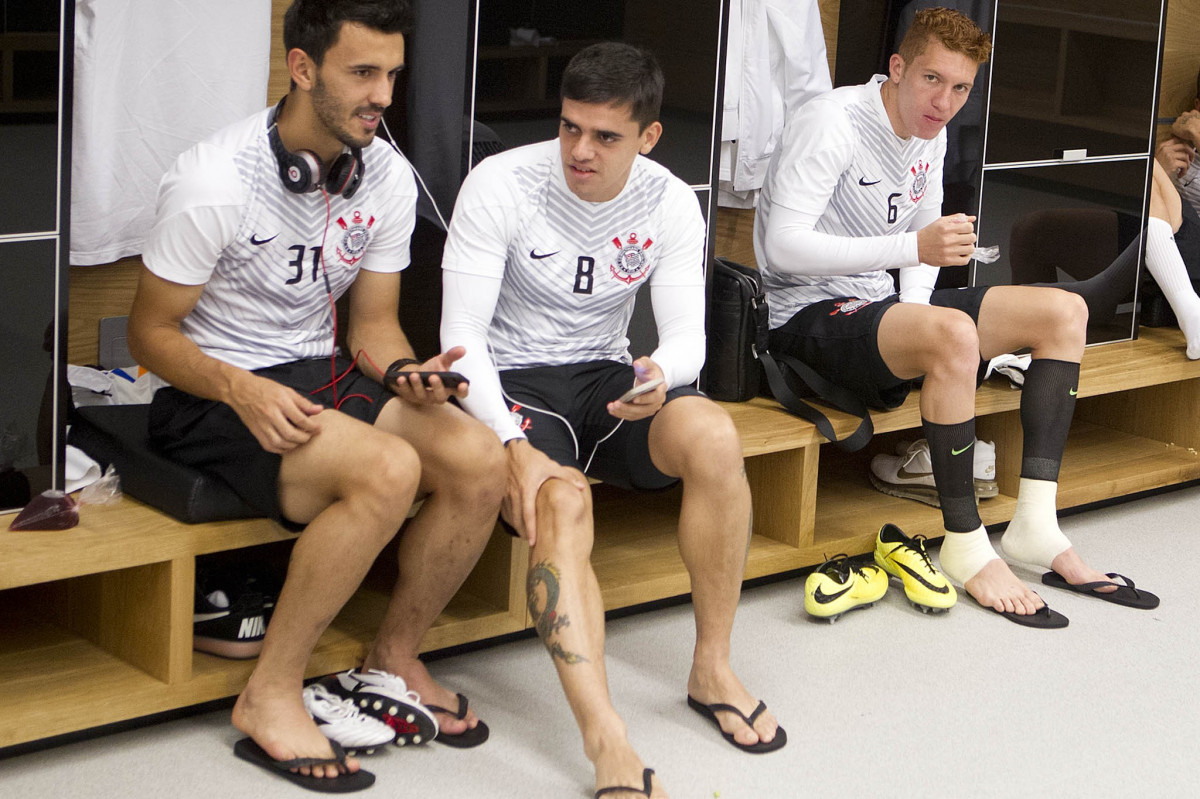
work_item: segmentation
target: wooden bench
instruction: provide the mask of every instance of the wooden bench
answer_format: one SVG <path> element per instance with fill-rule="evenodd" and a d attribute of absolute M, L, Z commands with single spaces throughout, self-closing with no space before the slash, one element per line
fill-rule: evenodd
<path fill-rule="evenodd" d="M 185 525 L 128 498 L 113 506 L 83 506 L 80 526 L 63 532 L 7 531 L 12 516 L 0 516 L 0 697 L 0 748 L 237 694 L 254 663 L 225 660 L 191 650 L 194 561 L 197 555 L 245 548 L 286 546 L 295 536 L 263 519 Z M 912 534 L 941 535 L 940 514 L 935 508 L 875 492 L 866 476 L 871 454 L 892 449 L 898 437 L 921 437 L 918 391 L 901 408 L 874 416 L 877 437 L 865 452 L 847 454 L 828 446 L 814 428 L 765 399 L 726 405 L 740 432 L 755 505 L 755 523 L 746 572 L 748 579 L 780 574 L 815 565 L 831 554 L 869 552 L 880 523 L 891 520 Z M 1072 507 L 1200 479 L 1200 363 L 1186 360 L 1179 331 L 1143 329 L 1140 340 L 1089 349 L 1085 355 L 1076 418 L 1064 457 L 1059 507 Z M 690 585 L 676 545 L 680 491 L 636 495 L 597 485 L 594 564 L 608 610 L 686 594 Z M 529 628 L 524 592 L 528 550 L 523 543 L 497 532 L 468 581 L 421 644 L 424 652 L 487 639 Z M 387 600 L 394 569 L 387 554 L 322 638 L 309 663 L 308 674 L 319 675 L 356 664 L 373 638 Z M 996 441 L 1000 496 L 980 503 L 986 524 L 1007 522 L 1015 506 L 1021 444 L 1019 393 L 993 380 L 978 392 L 979 437 Z M 852 429 L 849 416 L 829 413 L 840 434 Z"/>

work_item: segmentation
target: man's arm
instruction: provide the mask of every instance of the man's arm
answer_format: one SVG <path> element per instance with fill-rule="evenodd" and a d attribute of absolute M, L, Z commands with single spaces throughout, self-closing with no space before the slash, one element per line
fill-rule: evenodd
<path fill-rule="evenodd" d="M 129 318 L 128 335 L 129 349 L 137 362 L 179 389 L 193 395 L 222 402 L 232 407 L 265 450 L 281 454 L 305 443 L 321 429 L 316 416 L 323 408 L 283 385 L 206 355 L 181 332 L 181 324 L 203 293 L 204 285 L 191 286 L 168 281 L 143 268 Z"/>
<path fill-rule="evenodd" d="M 356 357 L 359 371 L 380 382 L 384 382 L 382 371 L 397 360 L 415 358 L 414 352 L 399 323 L 399 297 L 401 278 L 399 272 L 375 272 L 363 269 L 359 271 L 350 290 L 350 305 L 346 344 Z M 434 404 L 444 402 L 451 396 L 462 398 L 467 396 L 469 386 L 462 384 L 452 390 L 447 390 L 436 376 L 430 379 L 430 388 L 426 389 L 417 374 L 411 374 L 400 380 L 392 390 L 405 401 L 418 404 Z M 451 371 L 457 358 L 457 352 L 439 354 L 426 362 L 403 367 L 402 372 L 431 371 Z"/>

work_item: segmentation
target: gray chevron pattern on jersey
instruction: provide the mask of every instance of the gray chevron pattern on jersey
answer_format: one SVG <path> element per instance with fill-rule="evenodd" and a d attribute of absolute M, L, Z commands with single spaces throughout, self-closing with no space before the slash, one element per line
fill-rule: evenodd
<path fill-rule="evenodd" d="M 654 229 L 657 209 L 663 203 L 668 185 L 666 176 L 653 176 L 636 164 L 623 193 L 608 203 L 587 203 L 576 198 L 554 172 L 563 168 L 556 159 L 515 168 L 512 173 L 524 195 L 534 197 L 535 213 L 525 218 L 508 250 L 505 275 L 489 335 L 498 369 L 575 363 L 599 359 L 628 360 L 626 334 L 633 311 L 636 293 L 650 275 L 629 285 L 610 277 L 610 266 L 621 254 L 611 239 L 634 232 L 653 238 L 660 233 Z M 574 293 L 580 256 L 593 258 L 592 294 Z M 535 249 L 542 253 L 556 252 L 556 256 L 533 260 L 529 253 Z M 656 261 L 652 246 L 646 252 L 652 264 Z"/>
<path fill-rule="evenodd" d="M 233 155 L 233 162 L 248 196 L 243 223 L 234 240 L 221 255 L 204 295 L 183 323 L 183 330 L 201 346 L 233 352 L 257 352 L 283 361 L 298 358 L 327 357 L 332 349 L 331 308 L 318 260 L 316 277 L 313 281 L 314 249 L 321 247 L 327 212 L 325 199 L 320 192 L 298 195 L 285 190 L 278 176 L 276 161 L 264 134 Z M 371 185 L 383 185 L 398 159 L 382 146 L 364 150 L 366 177 L 352 200 L 332 196 L 328 213 L 329 225 L 324 244 L 324 263 L 335 299 L 351 285 L 358 271 L 341 263 L 335 252 L 344 232 L 336 221 L 358 209 L 378 206 Z M 298 257 L 302 259 L 300 281 L 290 285 L 286 282 L 297 275 L 292 263 Z M 266 244 L 253 245 L 250 237 L 274 238 Z M 270 339 L 264 339 L 258 326 L 273 330 Z M 304 247 L 300 254 L 291 247 Z"/>
<path fill-rule="evenodd" d="M 919 159 L 931 159 L 938 150 L 937 140 L 923 140 L 913 136 L 906 141 L 898 138 L 883 114 L 876 87 L 872 85 L 869 91 L 856 101 L 843 106 L 857 143 L 850 167 L 841 175 L 825 211 L 813 228 L 820 232 L 836 236 L 873 237 L 906 231 L 922 204 L 910 200 L 911 169 Z M 775 328 L 785 324 L 798 309 L 822 300 L 844 297 L 882 299 L 896 291 L 891 276 L 884 270 L 841 276 L 778 274 L 764 270 L 764 284 L 769 293 L 770 327 Z M 900 194 L 895 203 L 897 211 L 895 223 L 888 223 L 889 195 Z M 859 179 L 880 182 L 864 186 Z"/>
<path fill-rule="evenodd" d="M 846 112 L 858 142 L 850 169 L 843 174 L 830 200 L 829 208 L 816 225 L 817 230 L 837 235 L 862 236 L 876 236 L 899 230 L 905 230 L 920 206 L 909 199 L 910 169 L 926 147 L 926 142 L 913 136 L 907 141 L 899 140 L 890 129 L 884 129 L 879 123 L 878 112 L 868 100 L 846 106 Z M 897 214 L 894 223 L 888 223 L 888 196 L 894 193 L 902 195 L 896 203 Z M 881 181 L 871 186 L 860 186 L 860 179 Z"/>

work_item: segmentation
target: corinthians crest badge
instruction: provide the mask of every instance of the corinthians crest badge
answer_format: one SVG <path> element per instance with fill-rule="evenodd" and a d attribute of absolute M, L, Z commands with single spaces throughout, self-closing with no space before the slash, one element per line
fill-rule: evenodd
<path fill-rule="evenodd" d="M 612 242 L 620 251 L 616 264 L 610 264 L 610 272 L 617 279 L 627 284 L 631 284 L 645 277 L 650 268 L 650 262 L 646 252 L 653 244 L 653 240 L 649 238 L 640 243 L 636 232 L 631 232 L 624 241 L 620 236 L 612 238 Z"/>
<path fill-rule="evenodd" d="M 918 202 L 922 199 L 927 187 L 928 177 L 928 172 L 930 168 L 930 164 L 924 160 L 918 160 L 916 164 L 909 169 L 912 177 L 909 190 L 909 197 L 912 202 Z"/>
<path fill-rule="evenodd" d="M 336 221 L 340 228 L 344 231 L 341 240 L 336 249 L 339 259 L 348 266 L 353 266 L 363 257 L 370 238 L 370 229 L 376 219 L 372 216 L 364 222 L 361 211 L 355 210 L 348 223 L 344 217 L 339 217 Z"/>

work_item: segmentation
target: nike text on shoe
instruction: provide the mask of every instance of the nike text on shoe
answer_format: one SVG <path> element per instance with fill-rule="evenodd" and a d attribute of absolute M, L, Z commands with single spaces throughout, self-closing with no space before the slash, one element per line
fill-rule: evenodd
<path fill-rule="evenodd" d="M 911 443 L 901 442 L 897 445 L 896 455 L 881 454 L 874 457 L 870 465 L 870 479 L 875 488 L 886 494 L 915 500 L 940 508 L 928 446 L 924 438 Z M 968 451 L 972 451 L 975 498 L 980 499 L 995 497 L 999 494 L 995 464 L 995 444 L 977 439 Z"/>
<path fill-rule="evenodd" d="M 887 590 L 888 582 L 886 574 L 874 566 L 855 562 L 841 553 L 826 561 L 806 579 L 804 608 L 810 615 L 825 619 L 832 623 L 847 611 L 869 607 L 881 598 Z"/>
<path fill-rule="evenodd" d="M 352 700 L 339 697 L 318 683 L 306 687 L 302 694 L 305 707 L 325 736 L 338 743 L 350 754 L 372 754 L 376 748 L 394 742 L 397 731 L 383 722 L 358 710 Z"/>
<path fill-rule="evenodd" d="M 396 746 L 417 745 L 432 741 L 438 732 L 438 725 L 434 714 L 421 704 L 419 694 L 408 690 L 405 682 L 401 677 L 379 670 L 372 669 L 367 671 L 349 670 L 323 679 L 320 684 L 336 695 L 351 700 L 361 712 L 381 721 L 396 732 Z"/>
<path fill-rule="evenodd" d="M 265 636 L 267 618 L 262 596 L 253 592 L 244 592 L 231 602 L 225 590 L 209 590 L 196 586 L 193 622 L 193 648 L 198 651 L 232 659 L 247 659 L 257 657 L 261 652 Z"/>
<path fill-rule="evenodd" d="M 877 535 L 874 559 L 877 565 L 889 574 L 902 580 L 907 598 L 922 612 L 942 612 L 954 605 L 957 598 L 957 592 L 942 573 L 934 566 L 926 550 L 924 536 L 907 537 L 896 525 L 885 523 Z"/>

